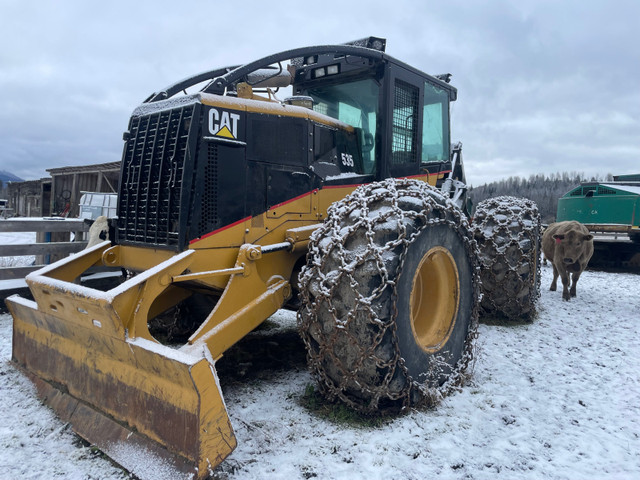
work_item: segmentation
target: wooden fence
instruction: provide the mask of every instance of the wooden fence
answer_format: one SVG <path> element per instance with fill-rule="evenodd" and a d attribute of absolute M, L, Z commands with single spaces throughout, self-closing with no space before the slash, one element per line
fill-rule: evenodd
<path fill-rule="evenodd" d="M 13 218 L 9 219 L 0 219 L 0 232 L 4 233 L 11 232 L 36 232 L 36 242 L 28 244 L 8 244 L 0 245 L 0 258 L 17 256 L 36 255 L 36 264 L 28 266 L 0 266 L 0 280 L 19 279 L 45 265 L 67 256 L 72 253 L 78 252 L 85 248 L 87 242 L 83 240 L 77 241 L 70 241 L 72 231 L 76 240 L 82 239 L 82 232 L 88 231 L 89 227 L 83 219 L 23 218 Z"/>

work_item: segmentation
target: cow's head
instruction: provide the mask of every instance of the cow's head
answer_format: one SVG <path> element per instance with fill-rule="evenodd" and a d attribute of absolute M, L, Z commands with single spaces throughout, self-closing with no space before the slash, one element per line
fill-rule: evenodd
<path fill-rule="evenodd" d="M 554 234 L 553 237 L 556 243 L 556 249 L 560 250 L 562 261 L 566 264 L 572 264 L 576 262 L 583 253 L 585 251 L 587 243 L 593 240 L 593 234 L 585 234 L 578 231 L 570 230 L 562 234 Z"/>
<path fill-rule="evenodd" d="M 111 220 L 104 216 L 99 216 L 95 221 L 85 220 L 87 223 L 91 222 L 91 226 L 88 235 L 88 243 L 86 248 L 93 246 L 106 240 L 113 240 L 114 234 Z"/>

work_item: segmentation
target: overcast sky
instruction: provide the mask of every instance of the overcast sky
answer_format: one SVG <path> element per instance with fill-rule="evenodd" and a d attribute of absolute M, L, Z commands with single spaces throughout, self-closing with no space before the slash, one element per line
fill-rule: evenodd
<path fill-rule="evenodd" d="M 572 170 L 586 175 L 640 173 L 640 0 L 565 1 L 559 0 L 461 1 L 393 0 L 296 2 L 218 1 L 56 1 L 0 0 L 0 167 L 28 180 L 47 176 L 46 168 L 117 161 L 121 158 L 122 138 L 131 111 L 149 94 L 187 76 L 222 66 L 247 62 L 269 54 L 296 47 L 343 42 L 372 35 L 386 38 L 388 54 L 431 74 L 451 72 L 460 96 L 452 106 L 452 141 L 462 141 L 468 182 L 475 186 L 499 178 Z"/>

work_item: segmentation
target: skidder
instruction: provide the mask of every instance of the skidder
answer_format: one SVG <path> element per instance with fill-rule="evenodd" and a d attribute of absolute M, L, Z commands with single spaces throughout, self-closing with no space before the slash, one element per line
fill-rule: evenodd
<path fill-rule="evenodd" d="M 397 411 L 438 398 L 460 382 L 471 359 L 480 299 L 479 259 L 465 211 L 467 190 L 460 144 L 451 146 L 449 106 L 458 97 L 448 75 L 429 75 L 384 53 L 386 40 L 372 37 L 350 44 L 300 48 L 278 53 L 238 67 L 221 68 L 195 75 L 150 95 L 132 114 L 125 134 L 118 197 L 118 216 L 108 222 L 115 235 L 77 254 L 27 276 L 34 301 L 13 296 L 6 301 L 13 316 L 13 361 L 32 377 L 45 401 L 80 434 L 140 478 L 204 478 L 234 450 L 236 439 L 218 381 L 216 362 L 234 345 L 282 307 L 300 307 L 299 322 L 311 368 L 326 395 L 367 413 Z M 129 272 L 121 284 L 105 292 L 79 285 L 78 279 L 93 266 Z M 532 254 L 537 239 L 517 238 L 518 255 Z M 486 235 L 502 254 L 497 235 Z M 523 266 L 515 267 L 519 276 L 526 275 Z M 291 97 L 277 91 L 290 88 Z M 154 459 L 140 465 L 141 456 Z"/>

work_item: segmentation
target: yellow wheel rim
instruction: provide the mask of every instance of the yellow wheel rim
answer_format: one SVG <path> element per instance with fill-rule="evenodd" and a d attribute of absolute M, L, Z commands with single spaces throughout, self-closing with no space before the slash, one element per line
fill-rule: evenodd
<path fill-rule="evenodd" d="M 439 350 L 448 340 L 454 327 L 458 309 L 460 289 L 458 272 L 456 264 L 450 251 L 440 245 L 429 250 L 422 258 L 414 275 L 410 299 L 411 326 L 415 340 L 422 350 L 431 353 Z"/>

